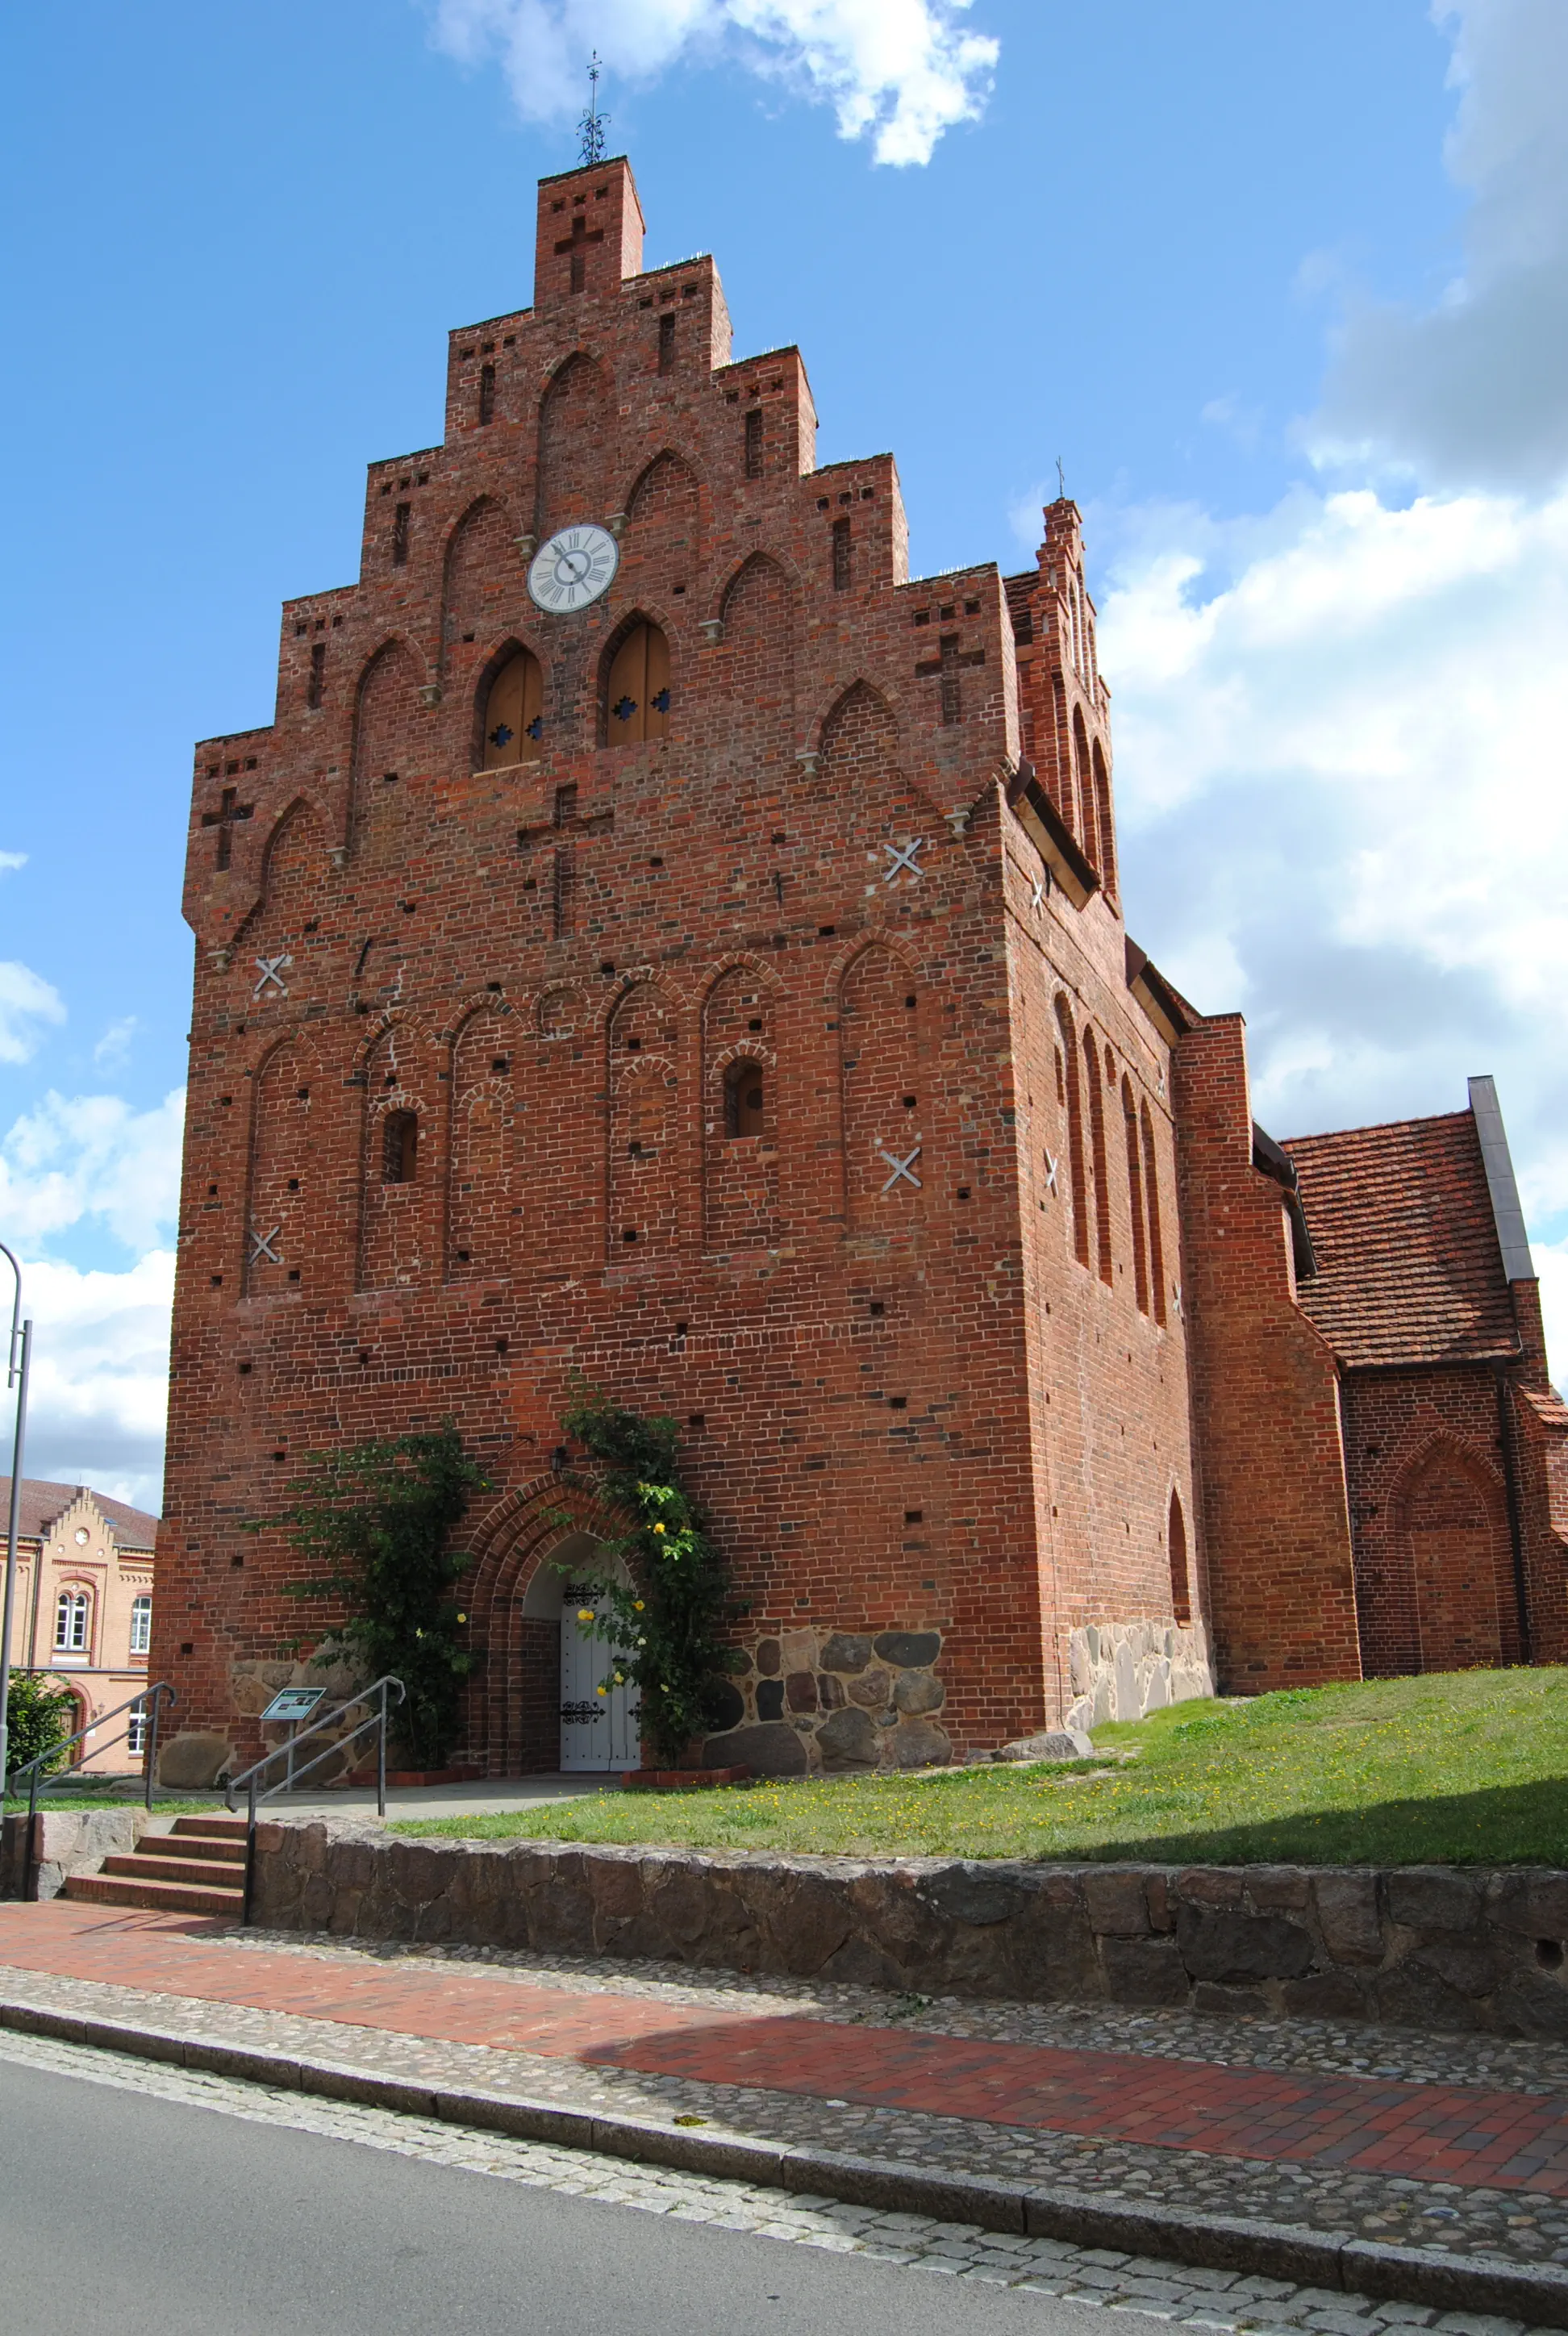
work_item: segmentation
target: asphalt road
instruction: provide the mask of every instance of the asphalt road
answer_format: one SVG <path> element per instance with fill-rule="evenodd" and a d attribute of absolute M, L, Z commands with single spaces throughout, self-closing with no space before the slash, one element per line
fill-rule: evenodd
<path fill-rule="evenodd" d="M 907 2336 L 910 2330 L 958 2329 L 965 2336 L 1104 2336 L 1105 2315 L 1091 2308 L 519 2185 L 358 2144 L 246 2119 L 0 2059 L 0 2323 L 66 2336 L 817 2336 L 836 2324 L 862 2336 Z"/>

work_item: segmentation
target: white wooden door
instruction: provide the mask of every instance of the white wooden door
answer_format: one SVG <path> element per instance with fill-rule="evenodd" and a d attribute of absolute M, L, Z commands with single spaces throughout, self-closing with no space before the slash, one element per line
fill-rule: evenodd
<path fill-rule="evenodd" d="M 596 1690 L 614 1669 L 609 1642 L 591 1636 L 579 1619 L 580 1610 L 590 1607 L 597 1615 L 607 1610 L 602 1596 L 583 1585 L 568 1582 L 562 1592 L 561 1640 L 560 1767 L 563 1772 L 621 1771 L 640 1766 L 639 1701 L 632 1686 L 613 1687 L 602 1697 Z"/>

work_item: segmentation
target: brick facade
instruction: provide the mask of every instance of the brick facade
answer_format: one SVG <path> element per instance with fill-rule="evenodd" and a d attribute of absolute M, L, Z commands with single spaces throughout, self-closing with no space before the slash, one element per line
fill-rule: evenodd
<path fill-rule="evenodd" d="M 548 1766 L 560 1632 L 543 1587 L 560 1540 L 560 1408 L 574 1376 L 686 1422 L 686 1459 L 735 1572 L 749 1666 L 707 1753 L 779 1770 L 928 1764 L 1062 1718 L 1124 1712 L 1206 1688 L 1210 1612 L 1242 1686 L 1288 1633 L 1293 1678 L 1353 1672 L 1357 1640 L 1333 1356 L 1281 1276 L 1280 1192 L 1252 1167 L 1239 1023 L 1203 1024 L 1126 939 L 1117 878 L 1109 718 L 1075 506 L 1052 504 L 1036 567 L 910 579 L 897 468 L 887 454 L 817 469 L 810 384 L 794 349 L 738 361 L 712 261 L 641 272 L 642 215 L 621 160 L 541 182 L 534 305 L 451 336 L 443 443 L 369 467 L 360 581 L 285 605 L 275 723 L 198 750 L 185 900 L 198 950 L 155 1669 L 180 1683 L 188 1767 L 254 1751 L 259 1689 L 285 1672 L 301 1624 L 284 1545 L 241 1531 L 311 1451 L 453 1416 L 496 1486 L 473 1518 L 466 1602 L 480 1662 L 462 1755 L 494 1772 Z M 546 614 L 525 581 L 537 546 L 581 521 L 607 528 L 619 554 L 609 589 L 577 613 Z M 1248 1474 L 1263 1453 L 1299 1452 L 1304 1489 L 1257 1540 Z M 1266 1552 L 1273 1604 L 1255 1612 L 1214 1552 Z M 1257 1434 L 1220 1358 L 1245 1346 Z"/>

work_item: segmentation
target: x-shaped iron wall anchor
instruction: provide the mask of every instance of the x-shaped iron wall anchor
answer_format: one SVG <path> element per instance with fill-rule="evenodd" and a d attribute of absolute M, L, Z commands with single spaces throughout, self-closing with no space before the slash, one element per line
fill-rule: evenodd
<path fill-rule="evenodd" d="M 1047 1188 L 1054 1197 L 1057 1192 L 1057 1173 L 1058 1163 L 1057 1158 L 1047 1150 L 1045 1153 L 1046 1181 Z"/>
<path fill-rule="evenodd" d="M 270 959 L 258 957 L 253 960 L 259 970 L 260 977 L 253 989 L 253 1000 L 258 999 L 268 988 L 268 984 L 275 985 L 280 995 L 287 997 L 288 993 L 287 984 L 282 979 L 281 969 L 292 966 L 292 954 L 283 953 Z"/>
<path fill-rule="evenodd" d="M 263 1260 L 281 1265 L 281 1257 L 272 1245 L 280 1235 L 281 1226 L 276 1224 L 272 1231 L 265 1235 L 252 1228 L 250 1231 L 251 1251 L 249 1263 L 254 1264 Z"/>
<path fill-rule="evenodd" d="M 891 1173 L 881 1188 L 883 1195 L 902 1179 L 906 1179 L 916 1190 L 921 1189 L 921 1179 L 913 1172 L 913 1163 L 920 1155 L 922 1146 L 917 1142 L 906 1156 L 901 1160 L 884 1148 L 879 1146 L 879 1157 L 890 1166 Z"/>
<path fill-rule="evenodd" d="M 1174 1302 L 1175 1314 L 1179 1320 L 1184 1320 L 1183 1289 L 1179 1282 L 1174 1286 Z"/>
<path fill-rule="evenodd" d="M 1166 1095 L 1166 1079 L 1164 1066 L 1157 1066 L 1156 1092 L 1157 1097 L 1164 1099 Z"/>
<path fill-rule="evenodd" d="M 1041 878 L 1034 881 L 1032 888 L 1031 911 L 1037 914 L 1041 910 L 1046 894 L 1045 880 Z"/>
<path fill-rule="evenodd" d="M 915 856 L 923 849 L 924 838 L 917 838 L 903 847 L 890 842 L 883 844 L 882 849 L 889 857 L 889 865 L 881 872 L 883 882 L 891 882 L 902 871 L 918 881 L 924 873 Z"/>

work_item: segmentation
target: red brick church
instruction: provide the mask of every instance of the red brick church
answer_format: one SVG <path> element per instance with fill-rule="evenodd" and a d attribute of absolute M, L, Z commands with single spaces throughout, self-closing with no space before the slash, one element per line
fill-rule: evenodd
<path fill-rule="evenodd" d="M 1197 1013 L 1128 937 L 1118 875 L 1109 714 L 1075 505 L 1053 503 L 1035 566 L 910 578 L 898 472 L 889 454 L 817 467 L 811 388 L 794 348 L 738 359 L 712 260 L 643 271 L 643 218 L 628 164 L 612 160 L 541 184 L 534 305 L 452 335 L 442 443 L 369 466 L 360 580 L 284 606 L 275 722 L 198 751 L 185 900 L 198 944 L 167 1482 L 152 1665 L 180 1694 L 171 1770 L 191 1779 L 258 1747 L 257 1712 L 291 1667 L 303 1610 L 281 1595 L 290 1552 L 242 1529 L 312 1452 L 452 1416 L 495 1485 L 470 1519 L 469 1626 L 479 1658 L 463 1757 L 492 1775 L 631 1761 L 632 1716 L 586 1703 L 567 1566 L 592 1555 L 592 1509 L 562 1527 L 562 1404 L 574 1376 L 684 1423 L 686 1459 L 749 1609 L 736 1636 L 750 1668 L 721 1694 L 706 1757 L 774 1774 L 925 1765 L 986 1750 L 1055 1721 L 1129 1717 L 1185 1695 L 1568 1656 L 1568 1412 L 1551 1390 L 1532 1266 L 1492 1082 L 1451 1116 L 1277 1144 L 1252 1123 L 1241 1017 Z"/>

